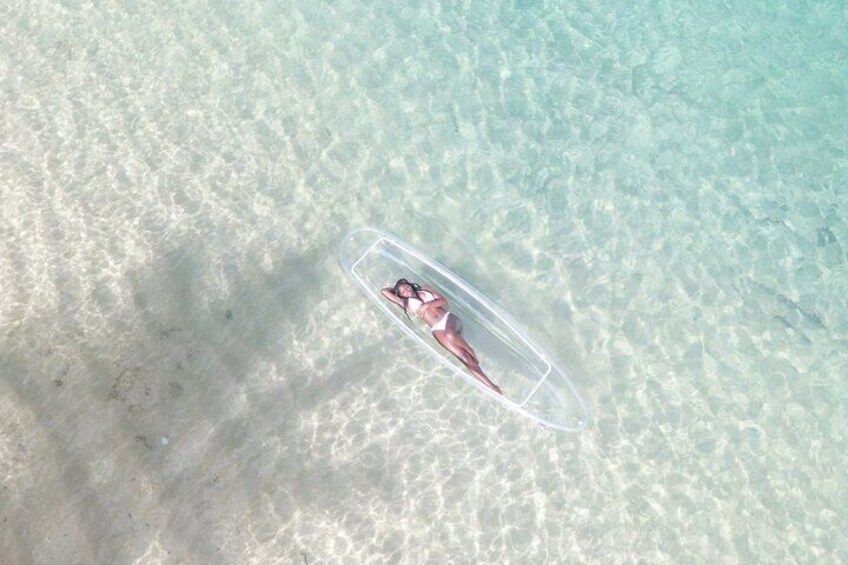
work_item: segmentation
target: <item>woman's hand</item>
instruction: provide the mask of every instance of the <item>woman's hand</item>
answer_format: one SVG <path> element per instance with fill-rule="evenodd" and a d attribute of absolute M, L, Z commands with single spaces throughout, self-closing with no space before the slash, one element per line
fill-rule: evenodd
<path fill-rule="evenodd" d="M 429 302 L 423 303 L 419 310 L 423 312 L 435 308 L 441 308 L 447 306 L 447 301 L 443 298 L 438 298 Z"/>

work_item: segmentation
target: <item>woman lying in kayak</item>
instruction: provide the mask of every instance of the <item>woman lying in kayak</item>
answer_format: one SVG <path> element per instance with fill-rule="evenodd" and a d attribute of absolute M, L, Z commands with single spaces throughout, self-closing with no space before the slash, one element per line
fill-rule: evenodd
<path fill-rule="evenodd" d="M 476 378 L 498 393 L 503 394 L 498 386 L 493 383 L 481 370 L 476 354 L 472 348 L 461 335 L 462 325 L 458 317 L 447 310 L 447 300 L 432 288 L 428 286 L 420 286 L 405 279 L 399 279 L 393 287 L 388 287 L 381 290 L 383 296 L 404 309 L 407 314 L 411 312 L 424 320 L 430 328 L 435 339 L 446 349 L 458 358 Z"/>

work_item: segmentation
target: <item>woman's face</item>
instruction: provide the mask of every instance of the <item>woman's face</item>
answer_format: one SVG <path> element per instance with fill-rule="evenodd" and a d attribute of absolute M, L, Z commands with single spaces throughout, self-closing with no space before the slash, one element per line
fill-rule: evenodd
<path fill-rule="evenodd" d="M 411 285 L 406 283 L 403 283 L 397 287 L 397 295 L 403 298 L 408 298 L 413 296 L 413 289 Z"/>

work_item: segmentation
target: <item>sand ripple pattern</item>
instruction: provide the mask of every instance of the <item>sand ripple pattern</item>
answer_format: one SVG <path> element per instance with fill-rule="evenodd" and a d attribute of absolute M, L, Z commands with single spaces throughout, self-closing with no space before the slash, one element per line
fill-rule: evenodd
<path fill-rule="evenodd" d="M 428 563 L 846 562 L 848 311 L 848 224 L 846 12 L 842 2 L 725 3 L 469 2 L 77 2 L 13 1 L 0 5 L 0 539 L 4 563 Z M 594 418 L 589 431 L 572 437 L 537 429 L 475 394 L 387 326 L 336 267 L 335 244 L 349 229 L 370 224 L 394 231 L 441 259 L 525 323 L 557 356 L 587 400 Z"/>

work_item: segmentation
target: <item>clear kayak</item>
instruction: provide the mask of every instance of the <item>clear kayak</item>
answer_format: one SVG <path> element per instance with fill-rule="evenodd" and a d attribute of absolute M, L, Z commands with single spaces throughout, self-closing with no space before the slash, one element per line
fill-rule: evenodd
<path fill-rule="evenodd" d="M 340 244 L 339 258 L 343 267 L 373 303 L 407 335 L 429 350 L 442 364 L 506 407 L 552 429 L 575 432 L 585 428 L 588 422 L 588 412 L 584 403 L 565 374 L 551 359 L 505 312 L 444 266 L 393 235 L 373 228 L 362 228 L 349 233 Z M 426 324 L 416 317 L 408 318 L 402 309 L 381 295 L 381 289 L 392 286 L 400 278 L 431 286 L 448 301 L 447 309 L 461 319 L 463 327 L 462 334 L 476 352 L 482 368 L 492 381 L 499 385 L 504 394 L 499 395 L 472 376 L 462 364 L 436 341 Z"/>

